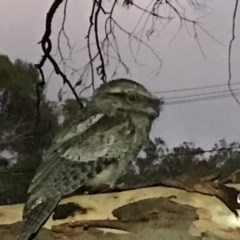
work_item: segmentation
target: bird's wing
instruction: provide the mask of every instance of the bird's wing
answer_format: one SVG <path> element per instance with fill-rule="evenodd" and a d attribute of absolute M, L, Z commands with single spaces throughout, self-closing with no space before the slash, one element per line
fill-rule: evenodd
<path fill-rule="evenodd" d="M 118 163 L 120 151 L 116 151 L 116 147 L 119 143 L 119 136 L 115 134 L 118 131 L 124 130 L 125 124 L 117 124 L 116 119 L 104 116 L 102 116 L 83 133 L 82 129 L 79 135 L 74 134 L 70 138 L 68 134 L 55 144 L 59 147 L 48 153 L 50 158 L 46 163 L 46 166 L 40 167 L 29 188 L 29 192 L 30 196 L 24 208 L 24 224 L 21 235 L 19 236 L 18 240 L 27 240 L 31 235 L 37 231 L 50 215 L 60 200 L 62 196 L 67 195 L 73 192 L 83 185 L 89 180 L 93 178 L 111 164 Z"/>
<path fill-rule="evenodd" d="M 95 118 L 91 118 L 90 122 L 92 123 L 91 125 L 87 121 L 88 128 L 84 127 L 87 122 L 82 122 L 77 125 L 73 126 L 69 129 L 69 134 L 64 129 L 64 134 L 60 133 L 58 139 L 49 150 L 45 155 L 46 160 L 41 164 L 34 177 L 32 181 L 28 190 L 28 193 L 31 193 L 33 189 L 40 185 L 44 182 L 44 179 L 60 168 L 60 163 L 61 159 L 66 159 L 70 166 L 73 162 L 79 163 L 79 167 L 82 168 L 85 162 L 89 165 L 99 159 L 105 159 L 107 155 L 113 158 L 118 158 L 119 153 L 115 150 L 118 148 L 121 152 L 125 151 L 116 145 L 121 145 L 120 141 L 126 143 L 131 140 L 128 136 L 127 139 L 119 138 L 116 133 L 121 132 L 121 135 L 124 135 L 123 132 L 127 125 L 121 124 L 121 119 L 117 118 L 108 117 L 101 114 L 96 114 Z M 74 131 L 74 129 L 81 129 L 77 135 Z M 72 137 L 70 139 L 70 133 Z"/>
<path fill-rule="evenodd" d="M 42 164 L 39 167 L 29 187 L 28 192 L 29 193 L 31 192 L 32 188 L 34 188 L 36 184 L 41 183 L 42 179 L 50 173 L 52 173 L 59 163 L 58 162 L 59 154 L 57 154 L 57 151 L 64 151 L 63 146 L 67 145 L 72 142 L 71 139 L 75 139 L 78 138 L 78 141 L 81 141 L 81 137 L 85 134 L 83 133 L 87 131 L 93 126 L 99 122 L 104 116 L 102 113 L 97 113 L 92 115 L 88 117 L 89 114 L 82 113 L 85 115 L 85 118 L 81 119 L 82 121 L 64 129 L 58 134 L 57 135 L 53 141 L 53 144 L 44 155 Z"/>

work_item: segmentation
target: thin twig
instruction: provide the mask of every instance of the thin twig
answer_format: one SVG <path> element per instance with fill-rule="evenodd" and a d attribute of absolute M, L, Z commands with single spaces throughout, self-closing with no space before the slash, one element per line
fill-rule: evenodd
<path fill-rule="evenodd" d="M 233 14 L 232 23 L 232 32 L 231 30 L 232 36 L 229 43 L 228 56 L 228 87 L 230 92 L 232 96 L 239 106 L 240 106 L 240 102 L 236 95 L 235 94 L 231 86 L 232 74 L 232 66 L 231 62 L 232 54 L 232 49 L 235 38 L 235 32 L 236 22 L 236 18 L 238 7 L 239 0 L 236 0 L 235 3 Z"/>

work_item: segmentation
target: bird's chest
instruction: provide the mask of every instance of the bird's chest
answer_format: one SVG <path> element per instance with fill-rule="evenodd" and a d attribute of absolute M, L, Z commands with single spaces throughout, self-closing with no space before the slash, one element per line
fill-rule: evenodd
<path fill-rule="evenodd" d="M 114 187 L 115 183 L 120 176 L 124 171 L 124 166 L 118 165 L 119 166 L 114 165 L 110 165 L 102 171 L 89 181 L 89 186 L 93 187 L 97 187 L 102 185 L 106 185 L 112 188 Z"/>
<path fill-rule="evenodd" d="M 144 134 L 141 132 L 137 134 L 129 134 L 130 131 L 125 131 L 125 135 L 122 140 L 122 141 L 117 142 L 119 143 L 117 144 L 111 148 L 108 149 L 108 151 L 107 155 L 109 155 L 116 159 L 119 159 L 114 163 L 109 165 L 92 179 L 90 181 L 90 186 L 108 185 L 110 188 L 114 187 L 115 183 L 119 178 L 122 175 L 127 171 L 127 168 L 130 161 L 134 160 L 138 153 L 142 147 L 143 144 Z"/>

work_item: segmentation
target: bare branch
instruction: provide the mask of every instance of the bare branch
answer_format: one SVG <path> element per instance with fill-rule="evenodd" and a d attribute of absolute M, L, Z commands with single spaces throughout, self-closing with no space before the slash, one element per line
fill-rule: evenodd
<path fill-rule="evenodd" d="M 47 15 L 46 24 L 46 30 L 41 42 L 44 55 L 41 61 L 37 66 L 43 80 L 38 86 L 44 86 L 45 83 L 42 68 L 47 58 L 54 68 L 55 73 L 62 77 L 64 84 L 67 84 L 77 99 L 78 95 L 75 91 L 76 87 L 80 87 L 80 94 L 85 90 L 90 88 L 94 90 L 95 86 L 96 76 L 98 75 L 103 83 L 107 81 L 108 70 L 113 68 L 112 76 L 118 75 L 120 68 L 124 70 L 126 74 L 131 74 L 130 69 L 124 57 L 117 33 L 123 33 L 128 39 L 129 52 L 135 64 L 142 66 L 146 65 L 139 62 L 138 54 L 141 46 L 148 50 L 157 61 L 157 65 L 156 76 L 160 73 L 162 63 L 161 59 L 157 53 L 148 42 L 154 33 L 158 33 L 158 25 L 162 26 L 162 32 L 170 22 L 175 19 L 179 21 L 180 25 L 178 30 L 170 42 L 175 38 L 178 33 L 182 28 L 184 23 L 187 30 L 187 25 L 192 25 L 193 39 L 195 39 L 202 55 L 206 58 L 204 51 L 200 43 L 198 30 L 201 30 L 215 41 L 218 41 L 214 37 L 203 28 L 198 21 L 187 17 L 185 7 L 181 1 L 175 0 L 172 1 L 168 0 L 151 0 L 147 6 L 143 7 L 130 0 L 125 0 L 123 6 L 127 7 L 126 11 L 130 11 L 133 8 L 140 12 L 140 16 L 135 25 L 132 31 L 119 22 L 116 16 L 117 12 L 118 1 L 115 0 L 105 5 L 103 0 L 95 0 L 91 2 L 91 11 L 89 14 L 89 24 L 86 39 L 86 46 L 77 51 L 73 52 L 74 48 L 70 43 L 70 39 L 66 32 L 65 26 L 68 0 L 55 0 L 50 9 Z M 57 56 L 51 55 L 52 43 L 50 39 L 51 33 L 51 23 L 57 8 L 64 2 L 63 11 L 63 15 L 57 41 Z M 73 66 L 73 55 L 78 54 L 86 49 L 88 56 L 88 60 L 81 66 Z M 78 77 L 73 88 L 65 73 L 70 71 L 71 78 Z M 190 0 L 185 2 L 196 9 L 200 6 L 197 1 Z M 63 51 L 64 45 L 62 45 L 62 40 L 66 40 L 65 44 L 70 55 L 64 56 Z M 60 57 L 60 61 L 56 61 L 56 57 Z"/>
<path fill-rule="evenodd" d="M 40 43 L 44 54 L 41 59 L 39 63 L 35 65 L 39 71 L 42 78 L 41 82 L 37 84 L 37 88 L 38 104 L 37 102 L 38 109 L 38 113 L 39 115 L 40 98 L 41 92 L 40 94 L 39 89 L 44 87 L 45 83 L 45 79 L 44 74 L 42 68 L 46 61 L 47 60 L 49 60 L 52 65 L 54 69 L 56 74 L 61 76 L 63 80 L 63 83 L 68 85 L 75 97 L 78 101 L 81 104 L 79 101 L 79 98 L 73 87 L 67 77 L 61 70 L 59 66 L 51 54 L 52 48 L 52 43 L 50 37 L 51 37 L 52 29 L 52 21 L 55 13 L 64 0 L 55 0 L 51 6 L 47 14 L 46 21 L 45 32 Z M 62 23 L 64 24 L 65 19 Z"/>
<path fill-rule="evenodd" d="M 236 18 L 238 8 L 238 4 L 239 2 L 240 1 L 236 0 L 235 3 L 233 14 L 232 23 L 232 35 L 231 39 L 229 43 L 228 56 L 228 87 L 230 92 L 232 96 L 240 107 L 240 102 L 236 95 L 235 94 L 231 86 L 232 74 L 232 66 L 231 62 L 232 54 L 232 49 L 235 38 L 235 34 Z"/>
<path fill-rule="evenodd" d="M 98 7 L 95 12 L 95 22 L 94 27 L 95 37 L 97 49 L 100 59 L 101 63 L 97 68 L 97 72 L 101 79 L 105 84 L 106 80 L 106 74 L 104 61 L 101 48 L 100 46 L 99 39 L 98 24 L 99 14 L 102 4 L 102 0 L 99 0 L 98 3 Z"/>
<path fill-rule="evenodd" d="M 92 86 L 94 89 L 94 73 L 93 62 L 94 62 L 91 51 L 91 46 L 90 37 L 92 29 L 94 25 L 94 23 L 93 19 L 96 6 L 96 1 L 93 1 L 93 4 L 91 13 L 89 19 L 90 24 L 88 30 L 87 37 L 86 35 L 87 42 L 87 46 L 89 58 L 89 62 L 91 70 L 91 78 L 92 80 L 90 86 Z"/>

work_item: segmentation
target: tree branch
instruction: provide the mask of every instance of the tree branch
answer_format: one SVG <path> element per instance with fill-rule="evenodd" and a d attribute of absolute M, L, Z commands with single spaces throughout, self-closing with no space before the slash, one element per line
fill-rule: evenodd
<path fill-rule="evenodd" d="M 233 45 L 235 38 L 235 37 L 236 19 L 238 7 L 239 0 L 236 0 L 235 2 L 233 14 L 232 21 L 232 32 L 231 30 L 232 35 L 229 43 L 228 54 L 228 87 L 230 92 L 232 96 L 239 106 L 240 106 L 240 102 L 236 95 L 235 94 L 231 86 L 232 74 L 232 63 L 231 65 L 232 51 Z"/>
<path fill-rule="evenodd" d="M 40 98 L 41 94 L 40 90 L 44 87 L 45 83 L 45 79 L 44 74 L 42 68 L 47 60 L 49 60 L 53 67 L 57 75 L 60 75 L 63 80 L 63 83 L 68 85 L 75 97 L 78 101 L 81 106 L 81 104 L 79 100 L 79 98 L 74 88 L 71 84 L 67 77 L 61 70 L 59 66 L 51 54 L 52 48 L 51 36 L 52 30 L 52 21 L 55 14 L 60 5 L 65 1 L 63 0 L 55 0 L 51 6 L 47 14 L 45 26 L 45 31 L 41 41 L 40 41 L 43 53 L 44 53 L 39 63 L 35 65 L 39 71 L 42 78 L 41 82 L 37 84 L 37 98 L 38 96 L 37 105 L 39 111 L 40 102 L 41 102 Z M 66 11 L 64 11 L 64 16 L 66 13 Z M 66 9 L 66 4 L 65 7 Z M 64 20 L 63 23 L 64 25 Z"/>

